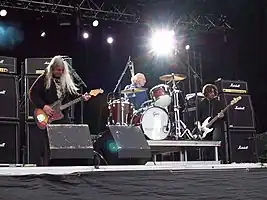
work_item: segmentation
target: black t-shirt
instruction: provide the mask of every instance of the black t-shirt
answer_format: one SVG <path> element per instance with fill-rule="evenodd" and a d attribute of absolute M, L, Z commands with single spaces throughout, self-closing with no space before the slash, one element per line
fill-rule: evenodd
<path fill-rule="evenodd" d="M 42 108 L 46 105 L 50 105 L 54 103 L 54 102 L 58 100 L 56 85 L 55 85 L 54 81 L 51 81 L 51 87 L 48 89 L 45 88 L 45 74 L 41 74 L 36 80 L 31 87 L 29 93 L 30 100 L 33 105 L 37 108 Z M 64 99 L 62 101 L 63 104 L 68 102 L 80 96 L 80 94 L 74 95 L 67 93 L 64 95 Z M 67 109 L 62 111 L 64 115 L 69 113 L 69 108 Z"/>
<path fill-rule="evenodd" d="M 209 100 L 205 98 L 199 103 L 198 110 L 198 120 L 202 123 L 208 117 L 212 117 L 212 118 L 216 116 L 220 111 L 224 109 L 224 107 L 222 103 L 217 99 L 215 99 Z M 214 123 L 212 127 L 217 127 L 223 125 L 223 121 L 225 120 L 225 117 L 221 118 L 220 118 L 215 122 Z"/>

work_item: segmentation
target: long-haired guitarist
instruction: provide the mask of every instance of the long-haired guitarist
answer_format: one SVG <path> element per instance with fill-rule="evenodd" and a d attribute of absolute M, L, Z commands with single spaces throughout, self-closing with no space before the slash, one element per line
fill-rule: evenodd
<path fill-rule="evenodd" d="M 29 92 L 29 96 L 32 103 L 35 107 L 43 109 L 46 114 L 50 116 L 53 115 L 53 109 L 49 106 L 59 99 L 62 99 L 63 103 L 74 99 L 81 95 L 78 93 L 78 89 L 75 85 L 71 75 L 69 72 L 68 64 L 66 62 L 61 56 L 55 56 L 51 61 L 45 70 L 43 74 L 38 77 L 31 87 Z M 67 110 L 62 111 L 64 115 L 64 118 L 56 123 L 70 123 L 69 114 L 68 115 L 69 109 L 65 109 Z M 85 101 L 90 100 L 90 95 L 86 93 L 82 96 Z"/>
<path fill-rule="evenodd" d="M 68 65 L 64 59 L 60 56 L 54 56 L 51 61 L 45 70 L 45 72 L 38 77 L 31 87 L 29 92 L 29 96 L 30 100 L 34 106 L 38 109 L 42 109 L 48 117 L 54 115 L 54 110 L 50 105 L 60 99 L 64 102 L 67 102 L 76 98 L 82 96 L 83 100 L 86 101 L 90 99 L 90 95 L 86 93 L 82 95 L 78 93 L 78 89 L 75 85 L 71 75 L 69 71 Z M 48 163 L 49 151 L 47 134 L 43 134 L 45 135 L 44 140 L 44 148 L 42 158 L 40 158 L 40 165 L 47 165 Z M 70 123 L 69 114 L 69 109 L 67 109 L 62 111 L 64 118 L 53 123 L 66 124 Z"/>

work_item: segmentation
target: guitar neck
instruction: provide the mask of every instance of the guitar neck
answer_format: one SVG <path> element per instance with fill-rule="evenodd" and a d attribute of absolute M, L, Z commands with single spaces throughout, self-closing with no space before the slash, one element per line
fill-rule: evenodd
<path fill-rule="evenodd" d="M 205 126 L 209 128 L 214 122 L 218 120 L 219 116 L 218 118 L 218 115 L 212 119 L 207 125 L 208 126 Z M 227 105 L 222 111 L 222 113 L 224 113 L 230 108 L 231 104 Z"/>
<path fill-rule="evenodd" d="M 79 97 L 65 104 L 60 107 L 60 110 L 63 110 L 81 101 L 82 99 L 82 97 Z"/>

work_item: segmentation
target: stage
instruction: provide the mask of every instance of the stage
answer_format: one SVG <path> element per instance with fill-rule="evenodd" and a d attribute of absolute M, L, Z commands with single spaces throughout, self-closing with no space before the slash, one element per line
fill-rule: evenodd
<path fill-rule="evenodd" d="M 98 170 L 94 166 L 74 167 L 0 167 L 0 173 L 1 199 L 47 199 L 51 200 L 82 199 L 91 199 L 124 200 L 131 199 L 146 200 L 165 199 L 169 200 L 174 199 L 240 199 L 244 200 L 259 199 L 266 199 L 265 180 L 267 173 L 266 169 L 267 165 L 259 163 L 255 164 L 216 164 L 201 162 L 164 162 L 155 164 L 150 162 L 143 166 L 99 166 Z"/>

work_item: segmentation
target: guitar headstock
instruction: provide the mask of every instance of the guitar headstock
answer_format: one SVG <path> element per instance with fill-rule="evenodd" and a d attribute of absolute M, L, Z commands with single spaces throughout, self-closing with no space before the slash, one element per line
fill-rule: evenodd
<path fill-rule="evenodd" d="M 94 96 L 98 96 L 96 95 L 101 94 L 105 91 L 101 89 L 101 88 L 99 89 L 95 89 L 90 91 L 89 95 Z"/>
<path fill-rule="evenodd" d="M 229 103 L 232 105 L 236 104 L 236 103 L 242 99 L 242 98 L 243 97 L 239 96 L 235 98 L 233 98 L 233 100 Z"/>

